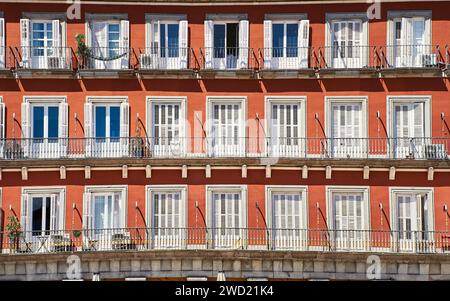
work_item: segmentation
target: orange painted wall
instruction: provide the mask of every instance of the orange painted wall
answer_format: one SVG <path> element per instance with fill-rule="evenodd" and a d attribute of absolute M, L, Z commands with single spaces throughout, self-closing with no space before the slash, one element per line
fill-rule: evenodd
<path fill-rule="evenodd" d="M 432 95 L 432 136 L 449 136 L 448 132 L 441 132 L 440 112 L 450 117 L 449 95 L 450 83 L 448 79 L 437 78 L 395 79 L 354 79 L 298 80 L 173 80 L 165 79 L 155 80 L 119 79 L 115 80 L 35 79 L 26 80 L 0 79 L 0 93 L 6 105 L 6 125 L 7 137 L 20 137 L 20 105 L 24 96 L 39 95 L 64 95 L 68 98 L 70 119 L 69 126 L 70 137 L 83 137 L 82 127 L 76 123 L 73 117 L 75 112 L 83 125 L 83 106 L 87 96 L 105 96 L 112 95 L 129 96 L 131 116 L 130 135 L 134 136 L 137 112 L 145 123 L 145 97 L 150 95 L 159 96 L 187 96 L 188 120 L 193 124 L 195 110 L 205 116 L 206 97 L 212 95 L 236 95 L 248 97 L 248 118 L 253 120 L 257 113 L 264 118 L 264 97 L 268 95 L 298 95 L 307 97 L 307 136 L 316 137 L 317 125 L 314 119 L 315 112 L 324 123 L 324 96 L 363 95 L 369 97 L 369 136 L 377 137 L 376 111 L 380 111 L 382 120 L 386 123 L 386 96 L 391 95 Z M 82 193 L 85 185 L 129 184 L 128 226 L 143 225 L 143 218 L 135 213 L 135 201 L 145 217 L 145 199 L 144 184 L 188 184 L 188 204 L 189 224 L 195 222 L 196 217 L 195 200 L 205 210 L 205 184 L 247 184 L 249 193 L 249 226 L 260 226 L 261 221 L 255 209 L 256 200 L 264 213 L 264 187 L 271 184 L 288 185 L 307 185 L 309 192 L 309 227 L 323 227 L 324 223 L 317 211 L 316 202 L 326 216 L 325 185 L 370 185 L 372 229 L 387 229 L 386 221 L 380 213 L 379 203 L 382 203 L 389 218 L 389 186 L 411 186 L 434 187 L 435 197 L 435 218 L 437 230 L 446 230 L 448 220 L 441 209 L 445 202 L 449 205 L 450 177 L 447 173 L 436 173 L 434 182 L 427 181 L 426 173 L 398 173 L 396 181 L 389 181 L 387 172 L 371 172 L 369 180 L 362 180 L 362 172 L 333 172 L 333 180 L 326 180 L 323 172 L 311 172 L 308 180 L 302 180 L 298 171 L 272 171 L 272 179 L 266 179 L 263 170 L 249 170 L 247 179 L 241 179 L 239 170 L 213 172 L 212 178 L 206 179 L 203 171 L 190 171 L 187 179 L 181 179 L 181 171 L 154 170 L 151 179 L 146 179 L 143 171 L 129 171 L 129 179 L 121 179 L 121 171 L 100 172 L 95 170 L 91 180 L 84 180 L 84 172 L 68 172 L 66 180 L 59 180 L 59 172 L 30 173 L 28 181 L 22 181 L 19 173 L 3 173 L 1 181 L 3 206 L 7 216 L 10 203 L 16 215 L 20 215 L 20 191 L 22 186 L 62 185 L 67 187 L 67 228 L 72 226 L 72 202 L 82 212 Z M 131 47 L 138 48 L 145 47 L 145 13 L 180 13 L 188 15 L 190 41 L 189 46 L 197 50 L 203 46 L 203 21 L 206 13 L 247 13 L 250 21 L 250 46 L 255 49 L 263 47 L 263 22 L 265 13 L 307 13 L 311 24 L 310 34 L 311 46 L 316 48 L 324 45 L 325 25 L 325 12 L 365 12 L 368 4 L 336 5 L 317 5 L 196 6 L 150 6 L 82 5 L 82 13 L 127 13 L 130 21 L 130 35 Z M 382 46 L 386 44 L 386 18 L 388 10 L 432 10 L 432 43 L 442 46 L 450 42 L 448 31 L 450 25 L 449 2 L 434 2 L 404 3 L 382 3 L 382 20 L 371 20 L 369 27 L 369 45 Z M 6 19 L 6 45 L 11 46 L 20 46 L 19 20 L 22 12 L 64 12 L 68 5 L 16 4 L 0 3 L 0 10 Z M 84 19 L 68 21 L 67 36 L 68 46 L 75 47 L 75 35 L 85 31 Z M 81 227 L 81 216 L 74 216 L 74 227 Z M 12 121 L 14 113 L 18 122 Z"/>

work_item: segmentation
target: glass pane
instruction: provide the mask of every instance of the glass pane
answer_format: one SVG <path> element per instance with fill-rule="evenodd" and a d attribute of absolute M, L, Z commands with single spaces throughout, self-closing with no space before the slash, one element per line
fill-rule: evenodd
<path fill-rule="evenodd" d="M 298 47 L 298 24 L 287 24 L 287 36 L 286 40 L 287 46 L 286 44 L 287 49 L 286 52 L 287 50 L 286 56 L 289 57 L 297 57 Z"/>
<path fill-rule="evenodd" d="M 47 236 L 49 234 L 48 232 L 50 229 L 51 210 L 51 199 L 50 197 L 46 197 L 45 208 L 46 206 L 45 215 L 45 228 Z"/>
<path fill-rule="evenodd" d="M 179 48 L 178 50 L 179 44 L 179 25 L 177 24 L 169 24 L 168 27 L 168 56 L 171 57 L 178 57 L 179 55 Z"/>
<path fill-rule="evenodd" d="M 283 52 L 284 28 L 284 24 L 273 24 L 272 27 L 272 33 L 273 37 L 272 44 L 273 49 L 272 56 L 275 57 L 281 57 L 283 56 Z"/>
<path fill-rule="evenodd" d="M 106 137 L 106 107 L 102 106 L 97 106 L 95 109 L 95 136 L 98 138 L 102 138 Z"/>
<path fill-rule="evenodd" d="M 110 137 L 113 138 L 119 138 L 120 136 L 120 107 L 118 106 L 114 106 L 116 107 L 110 107 Z"/>
<path fill-rule="evenodd" d="M 166 24 L 160 24 L 160 35 L 159 39 L 160 43 L 160 56 L 162 57 L 166 57 L 165 48 L 166 50 Z"/>
<path fill-rule="evenodd" d="M 218 24 L 214 25 L 214 39 L 213 43 L 214 47 L 214 58 L 224 58 L 225 56 L 225 25 L 223 24 Z"/>
<path fill-rule="evenodd" d="M 49 107 L 48 110 L 48 138 L 58 138 L 58 132 L 59 122 L 58 124 L 59 112 L 58 107 Z"/>
<path fill-rule="evenodd" d="M 94 199 L 94 229 L 103 229 L 105 226 L 105 217 L 106 219 L 105 212 L 105 207 L 106 205 L 104 196 L 95 196 Z"/>
<path fill-rule="evenodd" d="M 43 202 L 43 198 L 41 197 L 33 197 L 32 200 L 32 231 L 38 231 L 42 231 L 42 226 Z M 33 235 L 41 235 L 41 233 L 35 233 L 33 232 Z"/>
<path fill-rule="evenodd" d="M 33 138 L 43 138 L 44 136 L 44 107 L 40 106 L 37 106 L 33 107 L 33 126 L 32 124 L 33 130 Z"/>

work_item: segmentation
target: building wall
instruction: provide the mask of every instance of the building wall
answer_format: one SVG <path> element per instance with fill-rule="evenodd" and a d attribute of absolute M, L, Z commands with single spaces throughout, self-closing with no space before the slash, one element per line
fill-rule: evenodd
<path fill-rule="evenodd" d="M 246 96 L 248 101 L 247 118 L 256 127 L 255 115 L 264 116 L 264 97 L 269 96 L 305 96 L 307 100 L 307 137 L 324 136 L 313 116 L 317 113 L 321 123 L 325 123 L 325 96 L 368 96 L 368 113 L 369 137 L 386 137 L 376 118 L 376 111 L 380 112 L 381 118 L 387 125 L 386 108 L 386 96 L 403 95 L 427 95 L 432 97 L 432 137 L 449 136 L 449 132 L 443 125 L 440 118 L 441 112 L 450 117 L 450 108 L 448 104 L 450 83 L 447 78 L 418 78 L 370 79 L 349 78 L 341 79 L 287 79 L 261 80 L 223 79 L 219 80 L 169 79 L 142 80 L 134 79 L 0 79 L 0 93 L 6 106 L 6 137 L 11 138 L 20 137 L 21 104 L 24 96 L 41 95 L 66 95 L 69 105 L 69 137 L 83 137 L 83 107 L 87 96 L 127 96 L 130 103 L 130 136 L 134 136 L 137 126 L 137 112 L 145 125 L 146 96 L 187 96 L 187 116 L 191 125 L 195 125 L 194 112 L 201 112 L 202 120 L 206 119 L 206 96 Z M 426 171 L 398 172 L 395 180 L 389 180 L 387 171 L 371 172 L 369 180 L 363 180 L 361 171 L 333 171 L 332 179 L 326 180 L 324 171 L 311 171 L 307 179 L 302 179 L 299 170 L 273 170 L 271 178 L 266 178 L 264 169 L 250 169 L 247 178 L 243 179 L 239 169 L 213 171 L 211 178 L 205 178 L 204 170 L 189 170 L 188 178 L 182 178 L 180 169 L 164 169 L 155 167 L 151 179 L 146 179 L 144 170 L 130 171 L 127 179 L 122 179 L 120 171 L 92 171 L 92 179 L 84 179 L 84 171 L 69 171 L 65 180 L 61 180 L 57 171 L 30 172 L 28 180 L 22 180 L 20 172 L 4 172 L 0 181 L 3 208 L 9 216 L 9 205 L 19 217 L 21 188 L 25 186 L 63 186 L 67 188 L 66 227 L 81 227 L 82 195 L 85 185 L 128 184 L 128 227 L 143 226 L 145 220 L 135 211 L 135 201 L 145 217 L 145 185 L 160 184 L 188 184 L 188 224 L 194 225 L 197 213 L 194 205 L 197 200 L 200 208 L 205 213 L 205 185 L 216 184 L 231 184 L 248 185 L 248 204 L 249 226 L 263 226 L 254 205 L 258 201 L 263 211 L 265 185 L 308 185 L 309 227 L 324 227 L 324 222 L 317 211 L 316 202 L 326 217 L 325 185 L 353 185 L 370 186 L 371 229 L 389 229 L 379 209 L 380 202 L 389 218 L 389 187 L 396 186 L 410 187 L 414 186 L 434 188 L 436 230 L 447 230 L 448 219 L 441 208 L 449 201 L 445 197 L 449 191 L 450 176 L 447 172 L 436 173 L 433 181 L 428 181 Z M 336 4 L 318 5 L 202 6 L 150 6 L 82 5 L 82 16 L 86 13 L 127 13 L 130 21 L 130 45 L 136 49 L 145 47 L 145 13 L 180 13 L 188 15 L 190 46 L 198 51 L 204 44 L 203 21 L 206 13 L 248 13 L 250 25 L 250 48 L 263 48 L 263 22 L 265 13 L 285 13 L 292 12 L 307 13 L 310 23 L 310 40 L 313 47 L 323 46 L 325 39 L 325 13 L 336 12 L 365 12 L 368 6 L 364 4 L 340 5 Z M 449 41 L 447 29 L 450 25 L 448 13 L 449 2 L 382 3 L 382 20 L 371 20 L 369 27 L 369 45 L 382 46 L 386 44 L 386 18 L 388 10 L 432 10 L 432 43 L 444 46 Z M 23 4 L 19 5 L 1 3 L 0 9 L 4 14 L 6 25 L 6 45 L 20 46 L 19 20 L 22 12 L 65 12 L 66 5 Z M 75 35 L 85 31 L 84 18 L 80 20 L 69 20 L 67 30 L 67 45 L 76 48 Z M 72 202 L 79 211 L 72 220 Z M 73 117 L 77 114 L 80 124 Z"/>

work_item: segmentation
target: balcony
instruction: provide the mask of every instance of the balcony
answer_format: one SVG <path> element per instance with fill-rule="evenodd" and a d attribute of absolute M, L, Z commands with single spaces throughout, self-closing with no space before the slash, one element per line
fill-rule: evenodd
<path fill-rule="evenodd" d="M 285 77 L 290 78 L 294 77 L 299 78 L 315 78 L 315 72 L 314 49 L 311 47 L 283 47 L 281 48 L 265 48 L 259 49 L 259 64 L 260 70 L 259 72 L 261 77 L 266 79 Z"/>
<path fill-rule="evenodd" d="M 13 56 L 11 55 L 11 51 L 9 47 L 1 46 L 0 47 L 0 78 L 12 78 L 12 74 L 11 69 L 13 65 Z"/>
<path fill-rule="evenodd" d="M 138 75 L 142 78 L 194 78 L 195 76 L 194 70 L 198 69 L 198 63 L 196 63 L 196 59 L 194 51 L 190 48 L 182 48 L 178 47 L 174 48 L 156 48 L 151 48 L 139 49 L 139 60 Z"/>
<path fill-rule="evenodd" d="M 30 231 L 20 231 L 12 234 L 8 232 L 0 232 L 0 254 L 37 254 L 75 252 L 122 251 L 173 250 L 248 250 L 271 251 L 291 251 L 306 252 L 310 251 L 327 252 L 370 252 L 427 254 L 450 253 L 450 231 L 425 231 L 353 230 L 311 229 L 249 228 L 217 228 L 191 227 L 189 228 L 120 228 L 98 229 L 62 230 Z"/>
<path fill-rule="evenodd" d="M 45 77 L 58 78 L 62 77 L 69 78 L 73 78 L 74 76 L 73 67 L 75 63 L 74 59 L 75 57 L 71 47 L 21 47 L 14 49 L 14 57 L 16 61 L 16 67 L 15 72 L 19 78 Z"/>
<path fill-rule="evenodd" d="M 114 48 L 108 47 L 92 47 L 87 49 L 86 53 L 78 56 L 78 68 L 79 76 L 83 78 L 129 78 L 134 77 L 134 70 L 137 63 L 137 59 L 133 49 L 129 48 L 119 47 Z"/>
<path fill-rule="evenodd" d="M 131 158 L 136 159 L 211 158 L 271 158 L 329 160 L 449 160 L 450 138 L 294 138 L 290 137 L 279 138 L 248 137 L 244 138 L 234 137 L 223 137 L 151 138 L 127 137 L 125 138 L 72 138 L 8 139 L 0 141 L 0 158 L 4 160 L 66 159 L 72 159 Z"/>
<path fill-rule="evenodd" d="M 254 74 L 254 69 L 257 69 L 257 58 L 252 48 L 232 47 L 216 47 L 212 48 L 200 48 L 200 76 L 203 78 L 253 78 Z"/>

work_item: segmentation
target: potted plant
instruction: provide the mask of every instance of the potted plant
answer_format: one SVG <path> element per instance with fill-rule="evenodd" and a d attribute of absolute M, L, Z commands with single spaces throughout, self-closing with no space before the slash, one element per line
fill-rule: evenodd
<path fill-rule="evenodd" d="M 81 235 L 81 231 L 79 230 L 73 230 L 72 232 L 74 237 L 77 238 L 79 238 Z"/>
<path fill-rule="evenodd" d="M 8 223 L 6 226 L 7 234 L 9 239 L 10 245 L 10 250 L 12 253 L 19 248 L 19 239 L 22 232 L 21 230 L 21 226 L 17 217 L 15 216 L 12 216 L 8 217 Z"/>
<path fill-rule="evenodd" d="M 89 55 L 90 55 L 91 51 L 87 45 L 86 44 L 85 39 L 85 35 L 83 34 L 78 34 L 74 37 L 76 38 L 77 48 L 76 52 L 78 59 L 79 63 L 80 61 L 81 66 L 85 66 L 87 64 Z"/>

